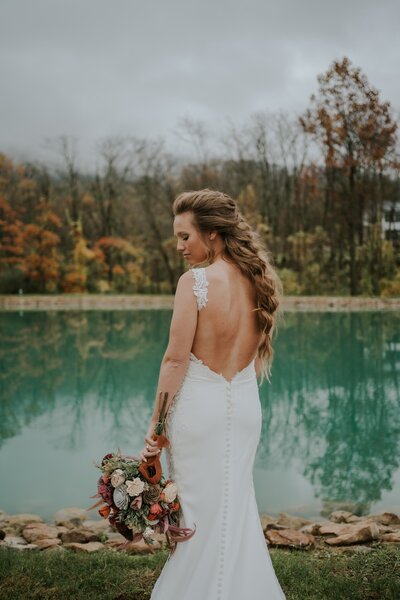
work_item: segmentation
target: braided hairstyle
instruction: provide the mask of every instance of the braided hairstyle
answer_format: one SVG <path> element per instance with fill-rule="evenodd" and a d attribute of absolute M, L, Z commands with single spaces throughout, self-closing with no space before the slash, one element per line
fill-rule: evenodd
<path fill-rule="evenodd" d="M 203 236 L 204 243 L 208 249 L 204 263 L 213 263 L 214 252 L 205 233 L 212 231 L 218 232 L 224 243 L 224 259 L 237 265 L 245 276 L 253 283 L 256 295 L 258 322 L 263 335 L 258 350 L 258 356 L 261 363 L 261 384 L 265 376 L 270 383 L 271 368 L 273 355 L 272 340 L 273 333 L 277 331 L 276 314 L 282 295 L 282 284 L 272 265 L 271 253 L 266 249 L 260 236 L 249 224 L 241 213 L 235 201 L 228 194 L 208 189 L 204 189 L 197 191 L 182 192 L 175 200 L 172 207 L 174 216 L 191 211 L 193 215 L 193 224 Z"/>

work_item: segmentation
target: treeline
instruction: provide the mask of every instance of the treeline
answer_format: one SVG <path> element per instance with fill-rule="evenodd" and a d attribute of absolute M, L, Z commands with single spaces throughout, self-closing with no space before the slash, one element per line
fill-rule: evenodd
<path fill-rule="evenodd" d="M 64 136 L 54 140 L 54 147 L 63 159 L 62 168 L 56 169 L 37 163 L 16 164 L 4 154 L 0 154 L 0 293 L 71 293 L 84 292 L 173 293 L 179 276 L 187 266 L 178 255 L 172 229 L 172 202 L 180 191 L 207 187 L 225 191 L 235 198 L 245 216 L 260 233 L 272 255 L 286 294 L 375 295 L 400 296 L 400 241 L 384 232 L 383 221 L 399 222 L 400 193 L 397 124 L 389 104 L 382 101 L 363 73 L 345 58 L 333 63 L 325 74 L 318 77 L 319 91 L 311 97 L 309 109 L 297 119 L 281 113 L 275 115 L 255 114 L 243 128 L 232 127 L 221 140 L 221 151 L 218 156 L 208 150 L 209 135 L 203 124 L 188 120 L 181 123 L 181 132 L 197 153 L 197 159 L 186 164 L 166 151 L 162 140 L 153 141 L 127 137 L 103 139 L 98 148 L 99 167 L 94 174 L 82 173 L 78 164 L 72 139 Z"/>

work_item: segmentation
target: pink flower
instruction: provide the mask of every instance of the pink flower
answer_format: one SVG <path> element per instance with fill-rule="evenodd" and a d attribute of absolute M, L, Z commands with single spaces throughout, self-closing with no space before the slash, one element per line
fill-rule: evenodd
<path fill-rule="evenodd" d="M 112 504 L 112 490 L 109 486 L 105 484 L 101 476 L 98 481 L 98 493 L 107 504 L 110 505 Z"/>
<path fill-rule="evenodd" d="M 130 503 L 130 507 L 135 510 L 137 510 L 141 508 L 142 504 L 142 497 L 143 496 L 139 495 Z"/>
<path fill-rule="evenodd" d="M 163 491 L 163 498 L 162 498 L 165 502 L 169 503 L 173 502 L 176 498 L 177 494 L 177 487 L 176 483 L 172 482 L 168 482 Z"/>
<path fill-rule="evenodd" d="M 101 465 L 104 466 L 105 463 L 108 459 L 113 457 L 113 454 L 111 453 L 106 454 L 104 457 L 103 457 Z"/>

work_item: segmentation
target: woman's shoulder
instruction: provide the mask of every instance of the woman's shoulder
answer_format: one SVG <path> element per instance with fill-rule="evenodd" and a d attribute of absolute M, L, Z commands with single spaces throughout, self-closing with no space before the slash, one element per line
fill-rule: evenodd
<path fill-rule="evenodd" d="M 191 277 L 197 280 L 199 280 L 208 281 L 209 276 L 212 276 L 212 272 L 209 271 L 210 267 L 209 266 L 207 267 L 191 267 L 187 273 L 191 274 Z"/>
<path fill-rule="evenodd" d="M 235 264 L 228 262 L 219 262 L 216 264 L 211 264 L 203 269 L 205 277 L 210 280 L 217 282 L 224 282 L 229 281 L 236 277 L 240 276 L 240 270 Z"/>
<path fill-rule="evenodd" d="M 195 283 L 193 284 L 198 287 L 207 287 L 209 283 L 207 274 L 206 269 L 205 267 L 200 267 L 196 268 L 191 268 L 193 278 L 194 278 Z"/>
<path fill-rule="evenodd" d="M 206 306 L 208 299 L 208 288 L 209 282 L 206 273 L 206 267 L 199 267 L 197 268 L 191 268 L 189 271 L 193 278 L 192 282 L 192 286 L 193 292 L 196 297 L 197 301 L 198 309 L 204 308 Z"/>
<path fill-rule="evenodd" d="M 192 267 L 186 272 L 201 285 L 227 284 L 234 279 L 242 277 L 240 271 L 236 266 L 229 263 L 224 264 L 213 264 L 203 267 Z"/>

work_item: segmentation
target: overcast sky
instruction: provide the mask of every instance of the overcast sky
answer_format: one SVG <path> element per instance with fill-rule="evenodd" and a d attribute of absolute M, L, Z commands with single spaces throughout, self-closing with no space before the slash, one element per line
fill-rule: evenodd
<path fill-rule="evenodd" d="M 166 137 L 169 149 L 183 151 L 175 132 L 178 121 L 184 117 L 203 120 L 215 133 L 224 129 L 229 118 L 240 127 L 253 112 L 285 110 L 295 113 L 303 111 L 317 86 L 316 75 L 327 70 L 332 61 L 346 56 L 366 74 L 371 84 L 380 90 L 382 99 L 390 101 L 395 110 L 400 109 L 400 0 L 249 0 L 85 0 L 0 0 L 0 51 L 1 111 L 0 150 L 19 158 L 43 156 L 45 139 L 65 134 L 78 137 L 80 163 L 94 155 L 96 141 L 110 135 L 131 135 L 150 138 L 161 136 Z"/>

